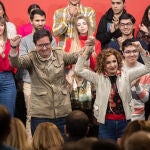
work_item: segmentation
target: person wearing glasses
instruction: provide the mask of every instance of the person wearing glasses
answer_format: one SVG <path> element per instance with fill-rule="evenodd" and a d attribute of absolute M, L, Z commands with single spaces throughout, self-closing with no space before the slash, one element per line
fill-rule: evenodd
<path fill-rule="evenodd" d="M 34 9 L 30 14 L 30 20 L 33 27 L 32 33 L 22 38 L 19 47 L 19 55 L 21 56 L 31 52 L 35 47 L 35 45 L 33 41 L 33 33 L 37 30 L 43 29 L 46 23 L 46 15 L 44 11 L 40 9 Z M 21 77 L 23 81 L 23 91 L 25 99 L 26 108 L 27 110 L 27 114 L 26 127 L 29 139 L 31 139 L 30 122 L 31 118 L 30 113 L 30 105 L 31 87 L 31 82 L 30 77 L 28 71 L 24 69 L 25 70 L 19 71 L 22 72 L 22 77 Z M 54 46 L 55 48 L 56 44 L 55 40 L 53 37 L 52 44 L 51 42 L 53 48 Z"/>
<path fill-rule="evenodd" d="M 102 49 L 107 48 L 109 42 L 117 38 L 121 35 L 121 33 L 118 27 L 118 24 L 119 18 L 122 14 L 126 13 L 125 6 L 126 3 L 125 0 L 110 0 L 111 4 L 111 8 L 109 8 L 106 12 L 101 18 L 99 22 L 99 24 L 97 30 L 96 36 L 97 40 L 99 40 L 101 43 Z"/>
<path fill-rule="evenodd" d="M 140 52 L 145 65 L 142 67 L 132 70 L 128 72 L 122 69 L 122 57 L 119 52 L 112 48 L 105 49 L 98 55 L 97 60 L 97 65 L 96 72 L 91 71 L 85 68 L 84 64 L 89 56 L 89 50 L 87 49 L 83 52 L 82 56 L 79 57 L 75 67 L 75 72 L 82 77 L 96 85 L 96 98 L 94 104 L 94 114 L 99 124 L 99 131 L 98 135 L 100 139 L 111 139 L 117 142 L 121 138 L 125 128 L 131 119 L 131 105 L 132 100 L 131 89 L 131 85 L 132 81 L 145 74 L 150 72 L 150 60 L 149 53 L 143 49 L 139 41 L 133 41 L 130 46 L 123 44 L 123 51 L 126 52 L 130 50 L 135 53 L 135 51 Z"/>
<path fill-rule="evenodd" d="M 113 41 L 111 41 L 108 45 L 108 47 L 114 48 L 115 49 L 121 53 L 122 55 L 122 45 L 123 41 L 125 41 L 127 39 L 135 39 L 134 36 L 134 31 L 136 19 L 135 21 L 134 15 L 133 17 L 132 15 L 128 13 L 125 13 L 121 15 L 119 19 L 119 28 L 121 32 L 122 35 Z M 147 50 L 148 49 L 146 43 L 144 41 L 136 39 L 139 41 L 140 41 L 141 44 L 144 50 L 145 49 Z M 139 55 L 138 61 L 143 63 L 141 56 Z"/>
<path fill-rule="evenodd" d="M 65 117 L 71 112 L 71 108 L 70 95 L 67 86 L 67 82 L 65 74 L 65 70 L 66 66 L 71 65 L 76 63 L 78 56 L 81 52 L 77 52 L 68 54 L 64 52 L 59 48 L 52 48 L 52 36 L 49 31 L 44 29 L 40 29 L 35 31 L 33 35 L 33 41 L 35 45 L 35 49 L 29 53 L 18 57 L 17 47 L 21 39 L 20 36 L 17 36 L 11 40 L 11 45 L 12 49 L 10 51 L 10 60 L 12 66 L 20 67 L 28 70 L 31 80 L 31 105 L 30 109 L 31 121 L 31 130 L 33 135 L 36 128 L 39 123 L 46 122 L 51 122 L 57 125 L 61 132 L 64 137 L 64 129 Z M 89 38 L 89 45 L 90 47 L 91 41 Z"/>
<path fill-rule="evenodd" d="M 148 86 L 149 83 L 145 80 L 145 77 L 149 76 L 147 75 L 146 75 L 139 78 L 137 80 L 133 81 L 131 90 L 132 92 L 133 103 L 133 107 L 131 119 L 132 121 L 135 120 L 145 120 L 145 112 L 144 103 L 148 101 L 149 94 L 145 90 L 145 86 Z M 124 41 L 122 46 L 123 48 L 122 50 L 124 58 L 123 65 L 123 69 L 126 71 L 130 71 L 134 70 L 138 68 L 144 67 L 144 65 L 137 61 L 138 59 L 139 53 L 135 47 L 133 45 L 132 47 L 132 42 L 138 41 L 134 39 L 128 39 Z M 140 86 L 141 87 L 137 86 L 140 81 Z M 125 50 L 124 47 L 127 47 Z M 144 79 L 144 83 L 143 81 Z"/>

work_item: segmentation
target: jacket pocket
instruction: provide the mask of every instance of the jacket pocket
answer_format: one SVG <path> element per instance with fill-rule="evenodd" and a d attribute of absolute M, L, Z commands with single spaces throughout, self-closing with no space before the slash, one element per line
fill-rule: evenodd
<path fill-rule="evenodd" d="M 50 95 L 49 97 L 50 93 L 49 92 L 49 95 L 45 88 L 37 87 L 32 87 L 32 103 L 34 106 L 37 105 L 49 105 L 50 101 Z"/>

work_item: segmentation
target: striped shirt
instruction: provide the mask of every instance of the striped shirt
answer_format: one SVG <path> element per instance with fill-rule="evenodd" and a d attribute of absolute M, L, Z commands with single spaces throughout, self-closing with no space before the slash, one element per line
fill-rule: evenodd
<path fill-rule="evenodd" d="M 70 21 L 67 20 L 68 16 L 68 12 L 67 10 L 68 6 L 63 8 L 62 8 L 55 11 L 53 19 L 53 28 L 52 28 L 54 35 L 55 36 L 59 38 L 59 43 L 58 45 L 62 47 L 64 46 L 64 42 L 65 42 L 67 38 L 71 38 L 73 33 L 74 23 L 74 21 L 75 17 L 71 17 Z M 95 31 L 96 25 L 96 20 L 95 22 L 96 17 L 95 10 L 89 7 L 87 7 L 80 5 L 80 7 L 79 14 L 84 16 L 87 17 L 88 17 L 90 24 L 93 29 L 93 33 Z"/>

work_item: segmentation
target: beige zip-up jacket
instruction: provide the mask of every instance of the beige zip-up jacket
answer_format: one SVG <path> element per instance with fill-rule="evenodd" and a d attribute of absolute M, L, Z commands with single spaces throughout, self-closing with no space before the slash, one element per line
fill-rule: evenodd
<path fill-rule="evenodd" d="M 71 108 L 70 97 L 69 93 L 67 89 L 67 82 L 65 76 L 65 66 L 67 66 L 76 63 L 78 57 L 78 53 L 68 54 L 64 53 L 61 49 L 53 49 L 52 51 L 53 55 L 47 60 L 42 59 L 38 56 L 36 51 L 33 51 L 26 55 L 20 56 L 21 57 L 16 56 L 14 57 L 10 56 L 9 55 L 12 66 L 16 67 L 20 67 L 28 70 L 29 73 L 31 78 L 31 116 L 33 117 L 46 118 L 52 118 L 50 119 L 56 118 L 63 117 L 67 115 L 71 112 Z"/>
<path fill-rule="evenodd" d="M 96 85 L 96 99 L 94 105 L 94 115 L 99 123 L 105 124 L 105 117 L 108 103 L 110 95 L 111 85 L 111 83 L 108 77 L 104 76 L 102 73 L 100 74 L 93 72 L 87 69 L 84 69 L 84 63 L 86 60 L 87 59 L 82 56 L 80 56 L 76 64 L 75 68 L 75 72 L 84 78 L 90 81 Z M 120 76 L 117 76 L 117 80 L 116 82 L 119 94 L 122 100 L 124 110 L 126 118 L 126 120 L 132 119 L 131 118 L 131 108 L 130 104 L 132 99 L 131 90 L 131 82 L 135 79 L 145 74 L 150 72 L 150 59 L 149 55 L 145 56 L 142 53 L 141 55 L 145 64 L 145 66 L 137 69 L 135 69 L 129 72 L 130 71 L 122 71 Z"/>

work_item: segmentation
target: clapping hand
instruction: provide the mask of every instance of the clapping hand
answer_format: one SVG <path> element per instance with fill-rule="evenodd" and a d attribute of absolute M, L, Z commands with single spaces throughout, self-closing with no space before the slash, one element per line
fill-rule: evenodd
<path fill-rule="evenodd" d="M 73 17 L 78 15 L 79 9 L 79 5 L 75 6 L 71 5 L 68 6 L 68 11 L 71 17 L 72 15 Z"/>
<path fill-rule="evenodd" d="M 85 41 L 85 46 L 94 46 L 95 44 L 95 37 L 91 36 Z"/>
<path fill-rule="evenodd" d="M 10 42 L 10 43 L 12 47 L 16 47 L 20 45 L 19 44 L 21 40 L 21 35 L 17 35 L 11 39 Z"/>

